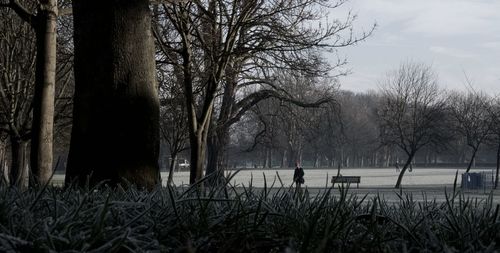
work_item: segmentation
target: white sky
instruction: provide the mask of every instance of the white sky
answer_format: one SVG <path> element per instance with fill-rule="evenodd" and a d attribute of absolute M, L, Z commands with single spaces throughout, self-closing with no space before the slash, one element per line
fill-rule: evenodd
<path fill-rule="evenodd" d="M 377 82 L 383 79 L 387 72 L 398 67 L 400 63 L 409 60 L 426 63 L 432 66 L 438 75 L 440 84 L 443 88 L 467 90 L 466 76 L 472 81 L 474 88 L 492 94 L 500 94 L 500 0 L 350 0 L 338 13 L 345 13 L 350 10 L 359 16 L 354 29 L 360 31 L 369 29 L 372 24 L 376 22 L 378 26 L 373 36 L 366 41 L 352 47 L 340 50 L 339 55 L 347 57 L 352 74 L 341 78 L 341 88 L 346 90 L 359 91 L 377 90 Z"/>

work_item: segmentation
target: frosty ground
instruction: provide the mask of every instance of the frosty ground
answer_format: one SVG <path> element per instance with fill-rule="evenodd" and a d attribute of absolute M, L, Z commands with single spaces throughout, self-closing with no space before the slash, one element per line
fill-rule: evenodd
<path fill-rule="evenodd" d="M 402 189 L 398 190 L 393 188 L 399 174 L 395 169 L 383 168 L 346 168 L 341 170 L 341 174 L 345 176 L 361 176 L 361 182 L 358 189 L 355 184 L 351 185 L 349 191 L 361 195 L 366 195 L 370 198 L 374 197 L 378 195 L 389 201 L 399 201 L 398 195 L 410 194 L 415 200 L 420 201 L 426 198 L 430 200 L 434 199 L 439 202 L 446 201 L 446 193 L 451 194 L 457 170 L 458 170 L 457 187 L 460 188 L 461 174 L 466 171 L 462 168 L 414 168 L 412 172 L 407 171 L 404 176 L 402 184 Z M 264 186 L 276 188 L 281 187 L 292 187 L 293 169 L 243 169 L 241 170 L 229 170 L 225 172 L 226 176 L 236 173 L 232 179 L 231 184 L 237 187 L 247 187 L 251 185 L 256 188 L 263 188 Z M 330 180 L 332 176 L 337 174 L 337 169 L 311 169 L 305 168 L 305 182 L 304 186 L 312 193 L 318 193 L 332 186 Z M 462 190 L 467 197 L 483 200 L 491 196 L 494 202 L 500 203 L 500 190 L 493 190 L 484 188 L 473 190 Z M 174 174 L 173 181 L 176 186 L 183 186 L 189 183 L 189 171 L 179 171 Z M 53 180 L 55 184 L 61 184 L 64 180 L 64 175 L 54 175 Z M 493 173 L 492 168 L 486 169 L 474 169 L 470 172 L 486 172 Z M 168 172 L 161 172 L 163 184 L 165 184 L 168 177 Z M 336 186 L 334 193 L 338 194 L 338 190 Z"/>

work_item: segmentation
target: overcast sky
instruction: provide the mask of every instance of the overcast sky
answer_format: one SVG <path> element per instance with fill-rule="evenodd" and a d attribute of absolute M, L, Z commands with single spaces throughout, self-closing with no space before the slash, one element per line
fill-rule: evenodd
<path fill-rule="evenodd" d="M 439 76 L 439 83 L 444 88 L 466 90 L 466 76 L 472 81 L 474 88 L 492 94 L 500 94 L 500 0 L 352 0 L 344 6 L 343 14 L 350 9 L 359 16 L 354 28 L 359 31 L 368 29 L 375 21 L 378 26 L 373 36 L 366 41 L 347 49 L 339 50 L 340 55 L 347 57 L 352 74 L 346 77 L 341 78 L 341 88 L 346 90 L 359 91 L 376 90 L 378 82 L 391 70 L 397 68 L 400 63 L 409 60 L 430 64 Z"/>

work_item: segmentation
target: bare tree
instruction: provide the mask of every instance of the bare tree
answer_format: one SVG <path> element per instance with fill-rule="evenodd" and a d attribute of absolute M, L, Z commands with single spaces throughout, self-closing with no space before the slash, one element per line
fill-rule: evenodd
<path fill-rule="evenodd" d="M 378 146 L 378 127 L 375 119 L 376 117 L 375 106 L 378 101 L 374 95 L 356 94 L 344 92 L 339 99 L 340 107 L 340 115 L 342 122 L 342 133 L 345 139 L 345 143 L 343 148 L 344 164 L 346 167 L 350 165 L 351 166 L 363 167 L 370 163 L 372 154 L 376 153 Z"/>
<path fill-rule="evenodd" d="M 331 108 L 335 101 L 331 101 L 328 103 L 321 104 L 307 103 L 327 94 L 329 97 L 333 97 L 336 90 L 325 84 L 331 81 L 328 77 L 325 81 L 317 78 L 309 79 L 302 77 L 291 77 L 278 79 L 289 88 L 287 92 L 298 100 L 291 101 L 275 98 L 268 99 L 257 104 L 251 109 L 250 119 L 257 123 L 249 126 L 247 130 L 252 135 L 254 139 L 248 151 L 258 150 L 264 158 L 262 163 L 265 167 L 269 167 L 273 156 L 280 155 L 281 167 L 293 167 L 296 161 L 301 162 L 305 155 L 309 154 L 312 149 L 319 164 L 320 150 L 323 148 L 319 145 L 324 137 L 324 132 L 321 133 L 324 113 Z M 297 101 L 303 101 L 303 104 L 297 104 Z"/>
<path fill-rule="evenodd" d="M 251 109 L 251 113 L 246 116 L 248 123 L 243 125 L 241 121 L 235 124 L 236 131 L 243 133 L 251 134 L 253 136 L 253 140 L 248 143 L 245 147 L 239 149 L 249 152 L 253 151 L 260 147 L 262 149 L 263 159 L 262 164 L 263 168 L 271 168 L 273 165 L 273 158 L 281 146 L 280 133 L 282 133 L 278 116 L 280 112 L 279 100 L 275 99 L 269 99 L 258 104 Z M 237 140 L 239 145 L 245 145 L 241 140 Z"/>
<path fill-rule="evenodd" d="M 324 73 L 329 69 L 324 67 L 322 59 L 319 55 L 319 48 L 327 48 L 334 50 L 339 47 L 351 45 L 367 37 L 370 33 L 362 34 L 358 39 L 353 36 L 351 28 L 354 17 L 349 15 L 345 21 L 338 20 L 320 28 L 315 29 L 305 25 L 309 22 L 318 22 L 324 15 L 320 8 L 335 8 L 346 1 L 338 1 L 331 5 L 322 1 L 303 0 L 270 2 L 262 1 L 235 1 L 231 2 L 211 1 L 180 2 L 162 6 L 165 26 L 176 28 L 177 34 L 166 39 L 163 32 L 156 32 L 157 39 L 164 50 L 176 53 L 181 60 L 184 77 L 184 84 L 190 130 L 191 162 L 191 183 L 200 179 L 203 171 L 203 163 L 209 139 L 212 149 L 208 164 L 208 174 L 216 170 L 224 147 L 227 143 L 229 128 L 236 122 L 251 108 L 261 101 L 273 97 L 292 100 L 282 89 L 277 89 L 273 73 L 291 69 L 298 72 L 313 73 Z M 200 76 L 195 76 L 197 70 L 201 70 Z M 169 58 L 172 53 L 164 52 Z M 244 92 L 252 89 L 253 86 L 253 92 Z M 216 100 L 220 95 L 221 101 Z M 345 63 L 340 60 L 339 65 Z"/>
<path fill-rule="evenodd" d="M 390 73 L 382 84 L 382 101 L 378 111 L 379 123 L 381 138 L 384 145 L 394 145 L 400 148 L 407 156 L 406 160 L 396 182 L 395 188 L 399 188 L 404 175 L 418 150 L 427 145 L 442 145 L 445 141 L 444 129 L 445 121 L 445 103 L 440 93 L 437 83 L 437 79 L 431 68 L 422 64 L 409 62 L 401 65 L 397 70 Z"/>
<path fill-rule="evenodd" d="M 40 0 L 36 1 L 35 6 L 36 11 L 32 11 L 17 0 L 10 0 L 0 4 L 0 6 L 9 7 L 16 12 L 21 19 L 32 27 L 35 32 L 36 42 L 36 53 L 35 90 L 33 104 L 33 115 L 31 139 L 31 167 L 36 184 L 43 184 L 47 182 L 52 174 L 53 152 L 54 99 L 55 95 L 56 69 L 56 39 L 57 35 L 56 30 L 58 13 L 57 0 Z"/>
<path fill-rule="evenodd" d="M 465 94 L 459 93 L 454 93 L 450 95 L 449 102 L 449 106 L 453 120 L 454 129 L 461 137 L 465 138 L 465 143 L 471 150 L 471 156 L 470 156 L 466 171 L 468 173 L 475 161 L 476 155 L 480 147 L 486 140 L 491 131 L 493 122 L 491 113 L 489 112 L 490 104 L 490 98 L 484 94 L 471 91 Z"/>
<path fill-rule="evenodd" d="M 150 189 L 158 184 L 160 179 L 158 160 L 159 152 L 159 102 L 157 84 L 155 78 L 154 45 L 151 30 L 151 16 L 148 0 L 123 1 L 73 0 L 75 59 L 75 90 L 72 134 L 65 183 L 69 184 L 76 180 L 79 185 L 85 185 L 88 178 L 92 186 L 104 180 L 111 184 L 118 184 L 124 181 Z"/>
<path fill-rule="evenodd" d="M 179 153 L 187 149 L 188 135 L 186 111 L 182 87 L 178 82 L 182 82 L 182 77 L 177 76 L 182 72 L 174 72 L 173 75 L 166 75 L 172 72 L 158 71 L 159 81 L 160 79 L 160 97 L 163 102 L 160 109 L 160 131 L 163 139 L 167 144 L 170 155 L 169 173 L 168 177 L 167 184 L 171 184 L 173 179 L 173 175 Z"/>
<path fill-rule="evenodd" d="M 0 127 L 2 132 L 8 135 L 11 150 L 10 179 L 11 184 L 25 189 L 28 185 L 29 174 L 28 157 L 28 146 L 31 134 L 31 130 L 32 116 L 31 118 L 35 73 L 35 57 L 36 53 L 34 36 L 30 26 L 19 19 L 11 10 L 5 9 L 0 9 L 1 17 L 0 28 Z"/>
<path fill-rule="evenodd" d="M 495 178 L 494 189 L 498 189 L 499 178 L 500 168 L 500 99 L 496 98 L 490 105 L 489 110 L 488 109 L 492 122 L 491 128 L 491 132 L 492 138 L 491 137 L 490 140 L 496 147 L 496 163 Z"/>

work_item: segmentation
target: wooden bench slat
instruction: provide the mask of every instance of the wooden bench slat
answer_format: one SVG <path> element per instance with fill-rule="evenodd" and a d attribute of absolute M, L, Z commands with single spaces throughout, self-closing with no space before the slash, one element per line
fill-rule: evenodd
<path fill-rule="evenodd" d="M 332 176 L 331 182 L 332 184 L 339 183 L 357 183 L 357 187 L 359 188 L 360 178 L 362 177 L 358 176 Z"/>

